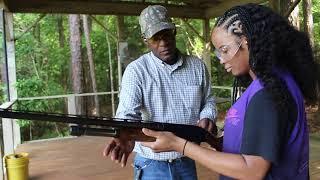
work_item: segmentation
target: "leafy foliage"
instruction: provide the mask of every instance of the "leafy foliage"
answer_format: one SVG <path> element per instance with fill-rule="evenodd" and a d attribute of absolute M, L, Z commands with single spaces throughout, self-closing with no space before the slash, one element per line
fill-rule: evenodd
<path fill-rule="evenodd" d="M 314 34 L 315 40 L 315 44 L 318 46 L 320 46 L 320 0 L 314 0 L 312 1 L 313 5 L 312 10 L 313 18 Z"/>

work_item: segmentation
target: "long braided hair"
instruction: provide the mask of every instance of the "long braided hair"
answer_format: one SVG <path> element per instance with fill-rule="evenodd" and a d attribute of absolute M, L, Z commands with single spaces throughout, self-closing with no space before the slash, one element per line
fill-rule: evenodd
<path fill-rule="evenodd" d="M 262 82 L 267 91 L 271 93 L 274 101 L 279 108 L 286 108 L 289 102 L 290 94 L 283 80 L 277 76 L 274 70 L 276 68 L 290 72 L 300 88 L 306 101 L 310 103 L 314 103 L 318 97 L 319 82 L 316 75 L 317 70 L 309 40 L 306 34 L 297 30 L 292 26 L 288 22 L 285 18 L 272 11 L 270 8 L 255 4 L 247 4 L 239 6 L 235 6 L 224 13 L 217 21 L 215 27 L 221 27 L 239 37 L 244 36 L 248 39 L 249 57 L 249 67 Z M 235 91 L 240 86 L 248 86 L 248 78 L 245 78 L 245 81 L 240 81 L 244 77 L 237 77 L 234 85 Z"/>

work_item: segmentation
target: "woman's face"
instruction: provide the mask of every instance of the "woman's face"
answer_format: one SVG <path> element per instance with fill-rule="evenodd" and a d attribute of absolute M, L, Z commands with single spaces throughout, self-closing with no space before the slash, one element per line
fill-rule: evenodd
<path fill-rule="evenodd" d="M 227 32 L 224 28 L 216 27 L 213 31 L 211 36 L 211 40 L 215 48 L 215 52 L 217 57 L 220 61 L 220 64 L 223 64 L 225 69 L 227 72 L 231 72 L 234 76 L 237 76 L 247 74 L 250 72 L 249 61 L 249 53 L 247 43 L 247 41 L 245 37 L 240 38 L 237 36 Z"/>

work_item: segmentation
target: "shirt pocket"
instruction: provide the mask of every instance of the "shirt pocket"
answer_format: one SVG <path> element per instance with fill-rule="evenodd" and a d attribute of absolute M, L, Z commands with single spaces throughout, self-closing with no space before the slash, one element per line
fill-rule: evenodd
<path fill-rule="evenodd" d="M 200 110 L 200 108 L 202 97 L 202 93 L 201 86 L 199 85 L 189 85 L 184 88 L 184 96 L 185 102 L 186 107 L 196 110 Z"/>

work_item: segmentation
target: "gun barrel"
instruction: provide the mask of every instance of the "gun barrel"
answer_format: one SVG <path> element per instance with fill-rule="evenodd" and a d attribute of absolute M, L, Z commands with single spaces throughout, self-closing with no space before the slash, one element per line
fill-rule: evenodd
<path fill-rule="evenodd" d="M 196 143 L 205 142 L 212 144 L 216 138 L 211 134 L 202 128 L 192 125 L 178 124 L 164 123 L 148 121 L 144 121 L 127 119 L 109 118 L 105 117 L 83 116 L 75 115 L 53 114 L 47 114 L 39 112 L 31 112 L 15 111 L 3 109 L 0 108 L 0 117 L 5 118 L 22 119 L 51 122 L 56 122 L 72 124 L 77 126 L 70 126 L 71 130 L 71 135 L 75 135 L 77 136 L 84 135 L 97 136 L 120 137 L 124 138 L 137 140 L 142 141 L 153 141 L 154 139 L 143 134 L 141 131 L 142 128 L 146 128 L 158 131 L 167 131 L 171 132 L 180 137 Z"/>

